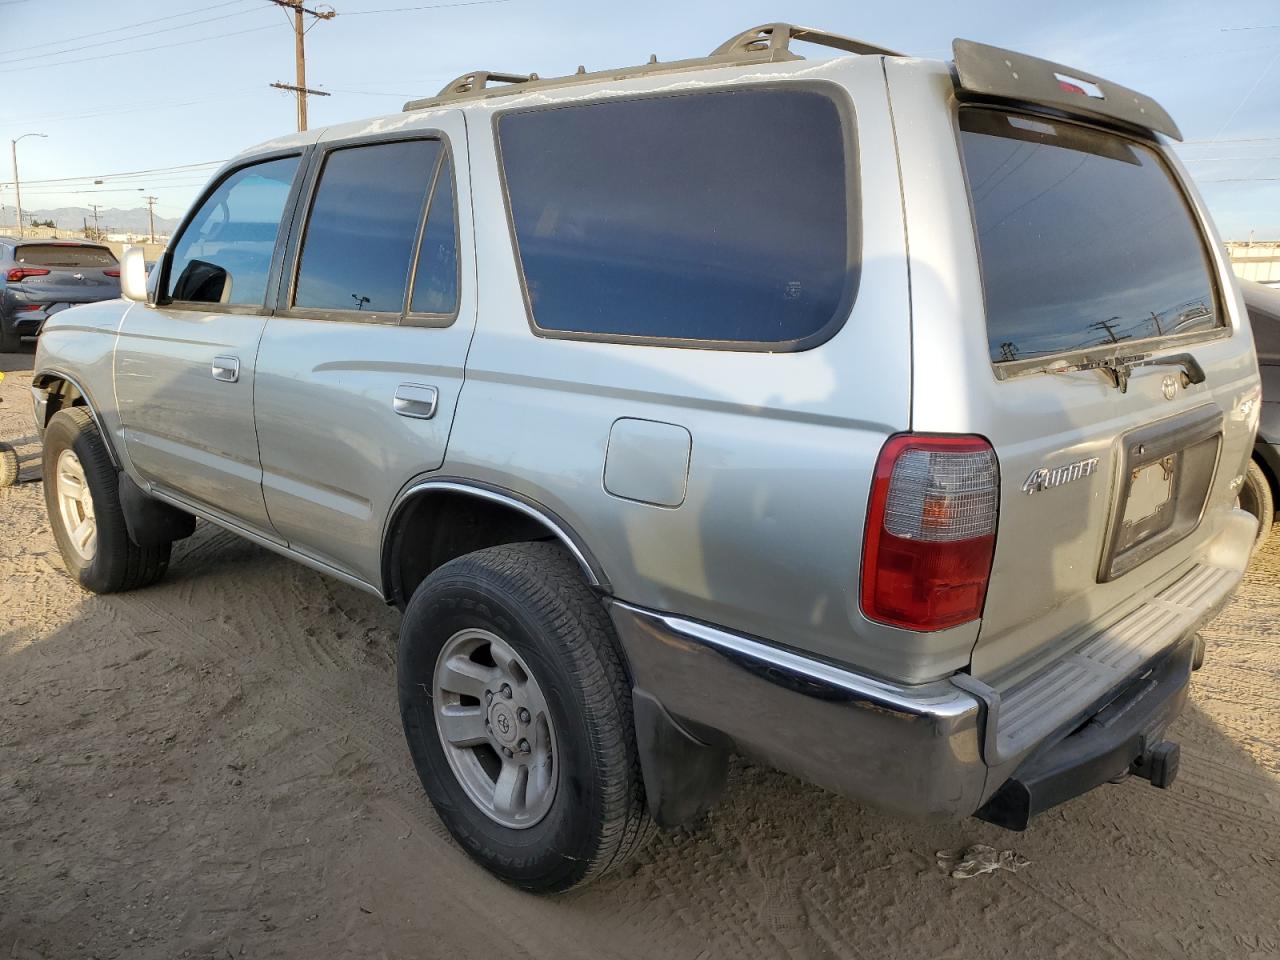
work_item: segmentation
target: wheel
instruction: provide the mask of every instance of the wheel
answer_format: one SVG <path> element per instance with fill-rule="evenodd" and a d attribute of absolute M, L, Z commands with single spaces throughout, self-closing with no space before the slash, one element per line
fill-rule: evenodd
<path fill-rule="evenodd" d="M 166 570 L 172 544 L 141 548 L 129 538 L 118 496 L 118 477 L 97 426 L 85 407 L 72 407 L 55 413 L 45 431 L 43 454 L 43 471 L 46 506 L 56 542 L 68 571 L 86 589 L 95 593 L 109 593 L 138 588 L 156 582 Z"/>
<path fill-rule="evenodd" d="M 595 879 L 628 859 L 648 836 L 649 828 L 634 733 L 630 685 L 608 615 L 564 549 L 552 543 L 523 543 L 484 549 L 442 565 L 417 588 L 407 608 L 401 630 L 398 655 L 398 690 L 402 719 L 412 758 L 429 798 L 448 830 L 469 855 L 501 879 L 530 891 L 555 892 Z"/>
<path fill-rule="evenodd" d="M 1245 480 L 1238 497 L 1239 505 L 1258 519 L 1259 526 L 1256 543 L 1261 543 L 1269 535 L 1274 519 L 1274 499 L 1268 479 L 1261 467 L 1256 461 L 1251 460 L 1246 473 Z"/>
<path fill-rule="evenodd" d="M 8 444 L 0 442 L 0 487 L 8 487 L 16 483 L 19 475 L 20 466 L 17 452 Z"/>

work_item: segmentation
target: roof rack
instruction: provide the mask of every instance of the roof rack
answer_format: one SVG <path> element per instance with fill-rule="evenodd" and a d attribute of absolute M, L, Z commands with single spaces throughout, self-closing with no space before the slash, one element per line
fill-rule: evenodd
<path fill-rule="evenodd" d="M 735 57 L 751 54 L 768 53 L 771 60 L 803 59 L 790 51 L 790 41 L 797 40 L 828 47 L 852 54 L 871 55 L 904 56 L 900 52 L 831 32 L 784 23 L 772 23 L 752 28 L 737 35 L 719 46 L 712 52 L 711 57 Z"/>
<path fill-rule="evenodd" d="M 830 32 L 783 23 L 773 23 L 755 27 L 737 34 L 704 57 L 660 63 L 654 54 L 646 64 L 588 73 L 581 65 L 575 74 L 563 77 L 541 78 L 535 73 L 527 74 L 475 71 L 464 74 L 449 83 L 436 96 L 409 101 L 402 107 L 406 111 L 425 109 L 456 101 L 506 95 L 526 89 L 534 83 L 539 89 L 595 80 L 628 78 L 653 73 L 716 67 L 731 64 L 792 61 L 804 58 L 790 49 L 792 40 L 817 44 L 851 54 L 903 56 L 896 51 Z"/>

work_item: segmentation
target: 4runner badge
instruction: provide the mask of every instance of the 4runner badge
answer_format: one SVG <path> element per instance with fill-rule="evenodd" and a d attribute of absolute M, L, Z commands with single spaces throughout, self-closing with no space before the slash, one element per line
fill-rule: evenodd
<path fill-rule="evenodd" d="M 1051 469 L 1043 467 L 1033 471 L 1027 478 L 1022 487 L 1023 492 L 1029 495 L 1041 491 L 1051 489 L 1093 474 L 1096 470 L 1099 458 L 1093 457 Z"/>

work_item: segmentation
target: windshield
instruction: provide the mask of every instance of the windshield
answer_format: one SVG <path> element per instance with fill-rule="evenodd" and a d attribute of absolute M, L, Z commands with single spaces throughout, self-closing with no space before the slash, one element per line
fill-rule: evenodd
<path fill-rule="evenodd" d="M 1188 206 L 1156 152 L 1140 144 L 1076 124 L 1033 118 L 986 109 L 965 109 L 960 112 L 961 144 L 975 219 L 985 293 L 990 356 L 994 362 L 1008 362 L 1171 335 L 1206 331 L 1220 325 L 1203 241 Z"/>

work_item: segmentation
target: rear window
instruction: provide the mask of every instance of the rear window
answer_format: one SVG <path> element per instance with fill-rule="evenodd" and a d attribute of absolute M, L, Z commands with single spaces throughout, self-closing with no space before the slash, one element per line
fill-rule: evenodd
<path fill-rule="evenodd" d="M 855 279 L 845 124 L 832 97 L 812 89 L 775 86 L 686 95 L 619 100 L 504 114 L 497 128 L 511 212 L 533 323 L 542 330 L 595 337 L 799 347 L 828 335 L 848 312 Z"/>
<path fill-rule="evenodd" d="M 110 267 L 118 262 L 109 249 L 103 247 L 43 244 L 27 244 L 17 247 L 15 257 L 17 262 L 48 267 L 64 267 L 87 268 Z"/>
<path fill-rule="evenodd" d="M 990 356 L 996 362 L 1016 361 L 1170 335 L 1203 332 L 1220 325 L 1205 247 L 1188 205 L 1158 155 L 1146 146 L 1075 124 L 980 109 L 960 111 L 961 144 L 972 203 L 983 274 Z"/>

